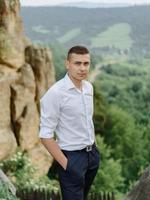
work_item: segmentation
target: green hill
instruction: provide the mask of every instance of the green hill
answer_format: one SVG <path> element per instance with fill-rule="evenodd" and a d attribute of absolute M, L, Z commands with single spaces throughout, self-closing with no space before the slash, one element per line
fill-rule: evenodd
<path fill-rule="evenodd" d="M 148 42 L 150 39 L 150 21 L 145 19 L 150 19 L 150 6 L 132 6 L 134 7 L 112 8 L 98 8 L 88 9 L 84 8 L 64 7 L 22 7 L 21 12 L 24 21 L 25 27 L 25 31 L 30 38 L 34 41 L 38 41 L 45 44 L 60 44 L 66 48 L 70 47 L 74 44 L 84 44 L 96 52 L 115 51 L 117 52 L 124 51 L 123 53 L 134 55 L 138 55 L 146 57 L 149 57 L 150 51 L 150 43 Z"/>
<path fill-rule="evenodd" d="M 130 36 L 131 30 L 131 28 L 129 24 L 125 23 L 119 23 L 121 24 L 116 24 L 110 27 L 105 31 L 97 35 L 97 37 L 95 37 L 91 38 L 91 47 L 94 48 L 108 47 L 112 48 L 114 47 L 118 49 L 123 49 L 121 50 L 130 49 L 132 46 L 132 40 Z"/>

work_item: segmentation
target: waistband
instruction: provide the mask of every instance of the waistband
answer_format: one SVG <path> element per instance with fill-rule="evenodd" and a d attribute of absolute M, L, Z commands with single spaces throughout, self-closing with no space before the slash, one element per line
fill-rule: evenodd
<path fill-rule="evenodd" d="M 92 145 L 88 145 L 84 148 L 79 150 L 71 150 L 69 151 L 71 152 L 80 152 L 84 151 L 88 152 L 92 151 L 92 149 L 96 147 L 95 141 Z M 62 149 L 60 150 L 64 151 L 68 151 L 70 150 L 64 150 Z"/>
<path fill-rule="evenodd" d="M 84 151 L 88 152 L 92 151 L 93 148 L 96 147 L 95 141 L 92 145 L 89 145 L 84 148 L 78 151 Z"/>

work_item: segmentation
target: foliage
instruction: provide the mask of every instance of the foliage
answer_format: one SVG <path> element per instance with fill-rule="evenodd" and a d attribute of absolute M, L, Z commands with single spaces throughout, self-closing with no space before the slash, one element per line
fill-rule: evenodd
<path fill-rule="evenodd" d="M 101 88 L 101 92 L 109 104 L 114 104 L 120 107 L 124 110 L 130 113 L 135 119 L 135 123 L 137 124 L 141 124 L 143 125 L 148 123 L 148 120 L 150 116 L 150 112 L 146 112 L 150 110 L 150 105 L 148 102 L 148 100 L 150 96 L 149 87 L 149 83 L 150 73 L 149 66 L 150 60 L 142 60 L 140 64 L 131 64 L 127 61 L 123 63 L 106 66 L 103 69 L 101 76 L 98 76 L 95 84 L 97 85 L 101 84 L 99 87 Z M 100 83 L 99 81 L 100 78 Z"/>
<path fill-rule="evenodd" d="M 97 92 L 100 95 L 95 95 L 95 112 L 97 117 L 94 116 L 95 128 L 97 134 L 101 134 L 104 138 L 104 142 L 112 148 L 111 155 L 115 160 L 119 158 L 122 168 L 121 174 L 124 179 L 124 186 L 122 192 L 126 192 L 134 184 L 141 174 L 142 169 L 144 169 L 148 164 L 150 160 L 150 149 L 148 148 L 150 139 L 149 134 L 150 130 L 149 128 L 150 106 L 148 102 L 149 96 L 149 82 L 148 82 L 150 75 L 149 66 L 150 60 L 141 60 L 140 64 L 136 63 L 132 63 L 125 62 L 120 64 L 108 65 L 104 66 L 102 73 L 98 77 L 95 82 Z M 105 116 L 105 120 L 101 121 L 101 116 Z"/>
<path fill-rule="evenodd" d="M 101 160 L 100 161 L 100 167 L 97 174 L 91 189 L 93 192 L 97 193 L 100 191 L 107 191 L 111 192 L 113 191 L 116 193 L 118 193 L 119 189 L 121 189 L 124 185 L 124 179 L 121 173 L 122 171 L 122 167 L 119 159 L 116 159 L 116 160 L 111 156 L 112 152 L 112 148 L 104 143 L 104 138 L 99 135 L 97 135 L 96 139 L 98 148 L 99 148 Z"/>
<path fill-rule="evenodd" d="M 104 131 L 104 127 L 106 120 L 107 110 L 107 106 L 108 106 L 106 102 L 106 101 L 103 96 L 100 92 L 95 84 L 93 85 L 94 91 L 94 114 L 93 118 L 95 130 L 96 134 L 99 133 L 103 134 L 101 133 Z"/>
<path fill-rule="evenodd" d="M 18 152 L 8 159 L 3 161 L 4 162 L 0 163 L 0 166 L 4 172 L 11 180 L 18 189 L 21 188 L 26 188 L 30 189 L 30 188 L 34 189 L 38 189 L 42 188 L 43 189 L 47 189 L 57 191 L 59 190 L 59 186 L 58 181 L 54 180 L 49 180 L 47 176 L 46 175 L 41 177 L 37 178 L 35 174 L 36 172 L 36 167 L 31 164 L 31 161 L 28 156 L 27 153 L 19 151 Z"/>
<path fill-rule="evenodd" d="M 108 113 L 108 120 L 106 124 L 105 141 L 108 144 L 113 148 L 112 156 L 117 159 L 121 159 L 122 170 L 122 174 L 126 181 L 126 185 L 127 185 L 132 181 L 136 180 L 138 176 L 141 166 L 146 166 L 147 162 L 146 152 L 145 147 L 145 142 L 143 139 L 143 133 L 141 129 L 136 127 L 134 120 L 132 116 L 116 106 L 111 106 Z"/>
<path fill-rule="evenodd" d="M 66 51 L 61 45 L 50 45 L 51 50 L 52 48 L 53 54 L 53 60 L 56 73 L 56 80 L 58 80 L 62 78 L 65 74 L 66 73 L 65 62 L 67 52 Z"/>
<path fill-rule="evenodd" d="M 29 184 L 32 177 L 35 171 L 35 166 L 34 168 L 31 164 L 31 162 L 28 158 L 26 153 L 24 152 L 18 151 L 17 153 L 10 158 L 3 161 L 0 165 L 0 166 L 4 172 L 8 177 L 10 177 L 14 184 L 18 187 L 22 187 L 26 184 Z"/>
<path fill-rule="evenodd" d="M 8 185 L 5 184 L 0 181 L 0 199 L 3 200 L 19 200 L 17 197 L 10 192 Z"/>

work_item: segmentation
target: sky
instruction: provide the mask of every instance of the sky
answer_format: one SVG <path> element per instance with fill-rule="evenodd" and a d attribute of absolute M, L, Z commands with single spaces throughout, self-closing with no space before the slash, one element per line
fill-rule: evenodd
<path fill-rule="evenodd" d="M 52 5 L 56 5 L 68 2 L 85 2 L 83 1 L 87 2 L 88 1 L 88 2 L 97 3 L 105 3 L 110 4 L 114 3 L 125 4 L 150 4 L 150 0 L 24 0 L 20 0 L 22 6 L 37 6 Z"/>

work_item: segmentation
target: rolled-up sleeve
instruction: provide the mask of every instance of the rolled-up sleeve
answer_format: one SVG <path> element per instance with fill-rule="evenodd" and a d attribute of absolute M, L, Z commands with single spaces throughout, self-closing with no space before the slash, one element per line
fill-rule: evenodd
<path fill-rule="evenodd" d="M 39 137 L 42 138 L 53 138 L 54 136 L 54 132 L 58 123 L 60 114 L 60 108 L 58 95 L 56 91 L 50 89 L 40 100 L 40 128 Z"/>

